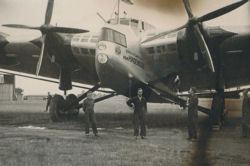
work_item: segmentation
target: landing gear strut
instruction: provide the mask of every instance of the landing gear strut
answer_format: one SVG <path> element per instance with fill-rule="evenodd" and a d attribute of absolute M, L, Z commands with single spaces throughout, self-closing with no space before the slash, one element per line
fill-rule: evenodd
<path fill-rule="evenodd" d="M 218 91 L 213 98 L 211 110 L 211 116 L 210 114 L 211 123 L 212 127 L 219 126 L 217 127 L 221 127 L 221 126 L 224 122 L 224 116 L 225 102 L 224 91 Z"/>
<path fill-rule="evenodd" d="M 80 109 L 79 102 L 82 100 L 86 97 L 88 92 L 91 91 L 95 91 L 100 87 L 100 83 L 97 84 L 97 85 L 92 88 L 88 91 L 81 95 L 82 96 L 77 97 L 73 94 L 69 94 L 66 98 L 66 101 L 62 96 L 58 95 L 53 96 L 52 101 L 51 99 L 50 107 L 49 111 L 51 120 L 55 122 L 55 121 L 59 121 L 69 119 L 75 118 L 78 116 L 79 112 L 79 107 Z"/>

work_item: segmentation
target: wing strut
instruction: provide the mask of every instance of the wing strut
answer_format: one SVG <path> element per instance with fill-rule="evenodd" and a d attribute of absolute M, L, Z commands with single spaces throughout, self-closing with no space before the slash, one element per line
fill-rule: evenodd
<path fill-rule="evenodd" d="M 182 106 L 180 107 L 185 107 L 186 103 L 186 100 L 180 97 L 178 97 L 178 96 L 164 91 L 158 88 L 156 88 L 150 85 L 149 88 L 156 94 L 164 99 L 165 99 L 173 103 Z M 198 105 L 198 109 L 199 111 L 204 113 L 208 115 L 210 115 L 210 109 L 208 109 L 204 107 Z"/>

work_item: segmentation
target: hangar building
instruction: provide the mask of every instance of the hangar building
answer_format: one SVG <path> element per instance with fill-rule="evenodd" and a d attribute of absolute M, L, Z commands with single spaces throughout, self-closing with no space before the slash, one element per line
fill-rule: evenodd
<path fill-rule="evenodd" d="M 15 77 L 14 75 L 10 75 L 2 74 L 0 72 L 0 101 L 11 101 L 15 99 Z"/>

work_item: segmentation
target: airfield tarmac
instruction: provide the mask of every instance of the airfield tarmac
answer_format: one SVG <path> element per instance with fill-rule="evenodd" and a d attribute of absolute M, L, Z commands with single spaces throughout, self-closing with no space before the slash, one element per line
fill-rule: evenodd
<path fill-rule="evenodd" d="M 223 165 L 244 166 L 250 165 L 250 138 L 241 138 L 240 111 L 229 111 L 229 115 L 224 127 L 219 131 L 210 131 L 207 126 L 208 120 L 207 115 L 199 113 L 199 140 L 195 142 L 188 141 L 186 124 L 187 116 L 187 111 L 180 110 L 178 106 L 166 104 L 148 104 L 148 134 L 146 140 L 135 140 L 132 135 L 133 132 L 131 123 L 132 113 L 125 104 L 125 100 L 119 98 L 112 100 L 108 100 L 98 103 L 95 108 L 100 137 L 95 137 L 91 135 L 87 138 L 84 133 L 84 113 L 81 112 L 77 120 L 54 123 L 50 121 L 48 113 L 44 113 L 45 101 L 0 102 L 0 165 L 7 166 L 40 166 L 54 165 L 63 166 L 79 165 L 94 166 L 100 165 L 111 166 L 158 166 L 187 165 L 208 166 L 212 165 L 219 166 Z"/>

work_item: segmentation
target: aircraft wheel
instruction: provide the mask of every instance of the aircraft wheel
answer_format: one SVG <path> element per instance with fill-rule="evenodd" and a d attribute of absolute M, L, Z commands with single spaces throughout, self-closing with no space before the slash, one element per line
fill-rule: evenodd
<path fill-rule="evenodd" d="M 52 98 L 50 105 L 49 110 L 50 117 L 53 122 L 59 121 L 63 119 L 64 114 L 62 112 L 65 106 L 65 101 L 63 97 L 59 95 L 54 95 Z"/>
<path fill-rule="evenodd" d="M 79 102 L 77 102 L 77 98 L 76 95 L 72 94 L 69 94 L 66 98 L 67 105 L 73 105 L 71 104 L 78 105 Z M 79 109 L 75 108 L 68 110 L 68 114 L 69 118 L 77 118 L 77 117 L 79 114 Z"/>

